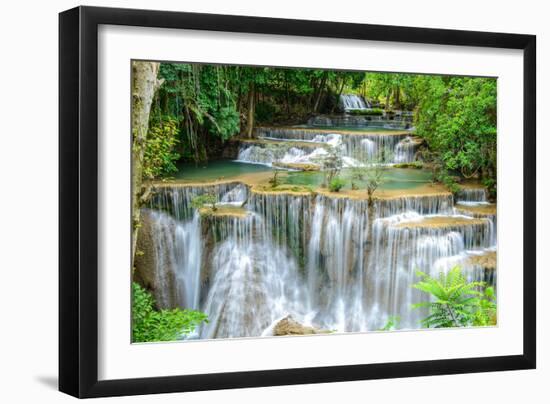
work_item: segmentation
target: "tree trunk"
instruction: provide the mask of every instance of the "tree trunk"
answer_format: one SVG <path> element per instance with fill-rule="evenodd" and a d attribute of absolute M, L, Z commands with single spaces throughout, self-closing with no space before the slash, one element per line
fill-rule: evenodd
<path fill-rule="evenodd" d="M 336 98 L 336 102 L 335 105 L 333 105 L 331 112 L 332 113 L 334 113 L 335 110 L 338 105 L 339 101 L 344 89 L 345 83 L 345 79 L 342 79 L 341 85 Z"/>
<path fill-rule="evenodd" d="M 255 86 L 254 82 L 249 83 L 248 102 L 248 108 L 247 125 L 246 134 L 248 138 L 252 138 L 253 130 L 254 126 L 255 104 Z"/>
<path fill-rule="evenodd" d="M 394 90 L 394 101 L 395 105 L 394 106 L 394 110 L 401 110 L 400 93 L 400 87 L 398 86 L 396 86 Z"/>
<path fill-rule="evenodd" d="M 327 79 L 327 73 L 325 72 L 322 77 L 321 82 L 319 86 L 314 105 L 313 110 L 314 114 L 318 112 L 320 106 L 320 102 L 323 94 Z"/>
<path fill-rule="evenodd" d="M 132 267 L 133 266 L 136 249 L 137 236 L 140 225 L 140 211 L 143 196 L 148 193 L 147 188 L 143 186 L 142 180 L 143 172 L 144 149 L 147 136 L 151 106 L 156 91 L 162 83 L 157 79 L 160 63 L 135 61 L 132 66 L 133 77 L 132 88 L 132 133 L 133 137 L 132 154 Z"/>
<path fill-rule="evenodd" d="M 285 73 L 285 84 L 286 102 L 286 106 L 287 118 L 290 119 L 290 100 L 289 85 L 287 75 Z"/>

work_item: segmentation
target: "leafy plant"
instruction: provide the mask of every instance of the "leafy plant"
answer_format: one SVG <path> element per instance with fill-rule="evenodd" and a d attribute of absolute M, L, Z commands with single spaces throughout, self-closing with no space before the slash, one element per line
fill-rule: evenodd
<path fill-rule="evenodd" d="M 455 177 L 451 175 L 445 170 L 441 170 L 438 175 L 438 180 L 442 183 L 454 194 L 458 193 L 460 190 L 460 188 L 457 182 Z"/>
<path fill-rule="evenodd" d="M 212 193 L 207 193 L 199 195 L 198 195 L 191 199 L 191 206 L 195 209 L 200 209 L 208 205 L 210 205 L 211 206 L 213 211 L 217 211 L 217 196 Z"/>
<path fill-rule="evenodd" d="M 460 267 L 454 267 L 446 274 L 440 273 L 438 277 L 434 278 L 422 272 L 417 273 L 422 279 L 412 287 L 430 295 L 431 301 L 414 304 L 412 308 L 429 308 L 430 314 L 421 321 L 424 326 L 429 328 L 462 327 L 476 325 L 487 325 L 495 320 L 496 306 L 492 289 L 488 288 L 481 292 L 485 286 L 485 282 L 467 282 L 461 271 Z"/>
<path fill-rule="evenodd" d="M 175 163 L 180 157 L 175 148 L 178 143 L 177 136 L 179 132 L 177 121 L 174 117 L 166 116 L 151 124 L 146 138 L 144 150 L 143 173 L 144 178 L 149 179 L 154 179 L 167 174 L 177 171 Z"/>
<path fill-rule="evenodd" d="M 329 190 L 332 192 L 338 192 L 345 186 L 346 182 L 345 180 L 339 177 L 334 177 L 329 184 Z"/>
<path fill-rule="evenodd" d="M 133 342 L 142 342 L 171 341 L 190 334 L 203 322 L 208 322 L 207 315 L 199 311 L 190 310 L 184 309 L 160 310 L 155 310 L 154 305 L 154 299 L 152 295 L 138 284 L 134 282 L 132 284 L 132 338 Z"/>
<path fill-rule="evenodd" d="M 391 331 L 395 330 L 398 326 L 401 319 L 399 316 L 389 316 L 387 320 L 385 325 L 381 328 L 380 327 L 379 331 Z"/>
<path fill-rule="evenodd" d="M 496 313 L 497 315 L 496 296 L 493 287 L 487 287 L 484 291 L 482 295 L 479 299 L 479 309 L 474 313 L 474 317 L 473 326 L 487 326 L 496 325 Z"/>

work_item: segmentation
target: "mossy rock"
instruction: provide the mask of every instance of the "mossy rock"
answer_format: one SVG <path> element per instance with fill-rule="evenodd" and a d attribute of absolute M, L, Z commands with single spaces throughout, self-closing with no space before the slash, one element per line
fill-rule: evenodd
<path fill-rule="evenodd" d="M 275 167 L 294 170 L 305 171 L 307 172 L 320 171 L 320 167 L 318 165 L 310 163 L 292 163 L 274 162 L 273 165 Z"/>

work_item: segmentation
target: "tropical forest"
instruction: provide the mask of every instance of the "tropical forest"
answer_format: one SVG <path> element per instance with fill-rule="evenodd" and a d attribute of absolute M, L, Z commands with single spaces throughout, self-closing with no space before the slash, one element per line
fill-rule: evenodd
<path fill-rule="evenodd" d="M 497 78 L 276 67 L 132 61 L 132 159 L 132 342 L 145 342 L 224 338 L 298 336 L 321 334 L 493 326 L 497 325 L 497 278 L 496 273 L 497 233 Z"/>

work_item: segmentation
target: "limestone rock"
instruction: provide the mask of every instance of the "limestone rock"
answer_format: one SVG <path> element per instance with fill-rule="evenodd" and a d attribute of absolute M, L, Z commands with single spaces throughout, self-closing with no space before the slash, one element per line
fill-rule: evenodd
<path fill-rule="evenodd" d="M 289 315 L 278 322 L 275 326 L 273 330 L 273 336 L 296 335 L 307 335 L 320 333 L 321 332 L 310 326 L 305 326 L 299 323 L 295 320 Z"/>

